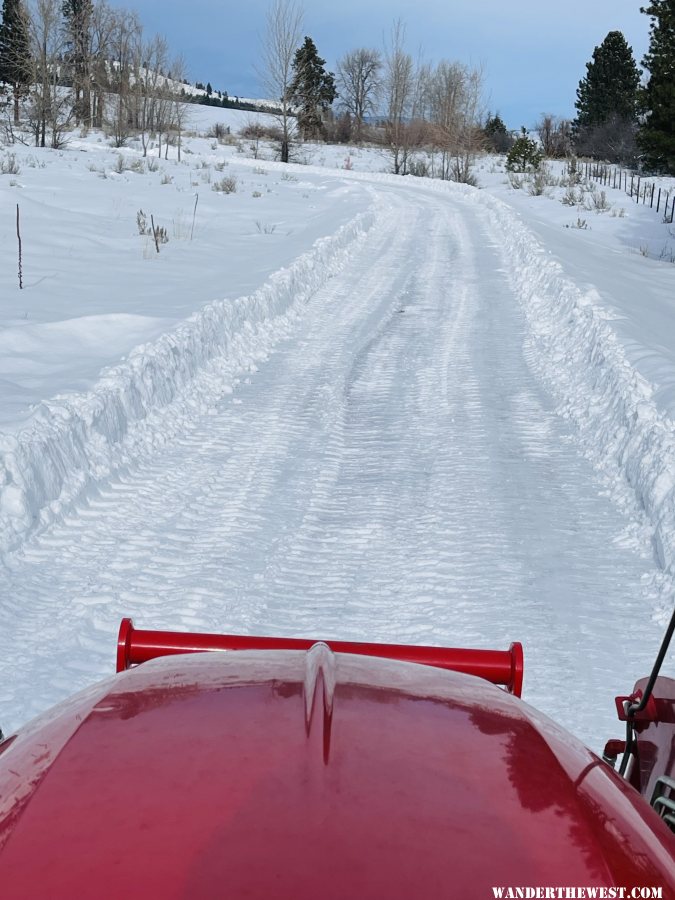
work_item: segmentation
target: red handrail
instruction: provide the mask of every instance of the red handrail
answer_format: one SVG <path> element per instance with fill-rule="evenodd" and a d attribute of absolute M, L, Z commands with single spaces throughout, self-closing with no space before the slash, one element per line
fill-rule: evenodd
<path fill-rule="evenodd" d="M 450 648 L 325 640 L 326 644 L 335 652 L 370 656 L 427 665 L 473 675 L 505 687 L 509 693 L 521 697 L 524 665 L 522 644 L 513 642 L 508 651 Z M 279 649 L 308 650 L 317 640 L 276 637 L 244 636 L 140 630 L 135 628 L 130 618 L 123 618 L 120 628 L 117 647 L 117 673 L 157 657 L 178 654 L 211 651 Z"/>

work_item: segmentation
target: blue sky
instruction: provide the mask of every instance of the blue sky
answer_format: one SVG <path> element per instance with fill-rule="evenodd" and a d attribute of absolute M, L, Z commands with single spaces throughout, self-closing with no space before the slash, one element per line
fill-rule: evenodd
<path fill-rule="evenodd" d="M 551 3 L 544 0 L 439 0 L 305 0 L 305 33 L 311 35 L 332 70 L 343 52 L 363 46 L 380 48 L 395 18 L 405 21 L 409 49 L 432 62 L 444 58 L 484 67 L 487 107 L 499 111 L 509 127 L 532 125 L 542 111 L 573 117 L 576 87 L 595 48 L 611 30 L 622 30 L 639 63 L 647 47 L 649 18 L 639 12 L 640 0 L 567 0 L 563 3 Z M 269 0 L 244 0 L 238 3 L 198 0 L 177 4 L 159 0 L 113 0 L 113 5 L 137 10 L 148 34 L 165 34 L 174 53 L 182 53 L 188 65 L 190 81 L 211 81 L 214 87 L 239 96 L 260 96 L 261 92 L 254 66 Z"/>

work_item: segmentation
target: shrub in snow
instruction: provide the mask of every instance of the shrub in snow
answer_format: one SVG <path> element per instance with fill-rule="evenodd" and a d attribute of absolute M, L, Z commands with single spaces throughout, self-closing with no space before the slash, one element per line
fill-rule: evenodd
<path fill-rule="evenodd" d="M 140 235 L 144 235 L 148 234 L 150 230 L 147 222 L 147 218 L 143 210 L 141 208 L 137 213 L 137 222 L 138 232 Z"/>
<path fill-rule="evenodd" d="M 153 235 L 155 240 L 156 244 L 164 244 L 168 243 L 169 239 L 167 228 L 163 226 L 157 226 Z"/>
<path fill-rule="evenodd" d="M 508 172 L 508 179 L 510 186 L 514 189 L 518 190 L 523 188 L 525 180 L 523 176 L 519 176 L 512 172 Z"/>
<path fill-rule="evenodd" d="M 580 190 L 578 191 L 574 186 L 570 185 L 567 188 L 561 200 L 562 204 L 568 206 L 577 206 L 583 204 L 583 194 Z"/>
<path fill-rule="evenodd" d="M 214 123 L 209 130 L 206 137 L 213 137 L 220 141 L 222 141 L 230 135 L 230 128 L 222 123 Z"/>
<path fill-rule="evenodd" d="M 528 183 L 528 192 L 534 196 L 539 196 L 544 195 L 547 187 L 556 187 L 560 185 L 560 179 L 556 177 L 548 165 L 542 164 L 538 170 L 528 175 L 526 179 Z"/>
<path fill-rule="evenodd" d="M 9 153 L 0 158 L 0 174 L 8 174 L 15 175 L 20 174 L 20 167 L 14 154 Z"/>
<path fill-rule="evenodd" d="M 563 187 L 580 185 L 582 181 L 582 177 L 577 158 L 575 157 L 571 157 L 568 164 L 566 172 L 561 176 L 560 183 Z"/>
<path fill-rule="evenodd" d="M 236 192 L 237 188 L 237 181 L 235 177 L 231 176 L 226 176 L 217 182 L 213 183 L 212 188 L 214 191 L 228 194 Z"/>
<path fill-rule="evenodd" d="M 408 171 L 411 176 L 420 177 L 428 177 L 429 173 L 429 167 L 427 161 L 422 158 L 416 158 L 411 160 L 408 167 Z M 346 164 L 343 168 L 347 168 Z"/>
<path fill-rule="evenodd" d="M 153 220 L 151 215 L 151 222 L 148 223 L 146 214 L 141 208 L 137 213 L 137 225 L 139 234 L 145 236 L 151 236 L 155 242 L 158 251 L 159 244 L 166 244 L 169 240 L 167 229 L 162 226 L 153 226 Z"/>
<path fill-rule="evenodd" d="M 540 170 L 534 173 L 528 182 L 528 193 L 533 196 L 540 196 L 544 194 L 548 183 L 545 169 L 541 168 Z"/>
<path fill-rule="evenodd" d="M 603 190 L 598 190 L 594 184 L 591 189 L 590 196 L 587 201 L 587 208 L 590 210 L 594 210 L 597 212 L 602 212 L 611 209 L 611 205 L 607 200 L 606 192 Z"/>

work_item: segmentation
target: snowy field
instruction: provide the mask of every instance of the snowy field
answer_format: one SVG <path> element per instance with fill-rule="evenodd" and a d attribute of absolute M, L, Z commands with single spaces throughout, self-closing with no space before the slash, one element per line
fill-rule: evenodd
<path fill-rule="evenodd" d="M 113 669 L 115 634 L 121 615 L 133 615 L 138 626 L 503 648 L 522 639 L 526 654 L 525 697 L 598 750 L 619 731 L 612 700 L 650 670 L 673 599 L 675 563 L 675 301 L 674 228 L 618 190 L 606 189 L 606 209 L 594 209 L 590 185 L 580 186 L 577 206 L 563 205 L 566 187 L 552 182 L 540 197 L 509 185 L 501 160 L 486 156 L 476 170 L 480 189 L 386 174 L 390 163 L 382 150 L 319 146 L 301 147 L 301 163 L 282 167 L 235 133 L 256 117 L 244 112 L 199 107 L 180 160 L 143 159 L 138 147 L 113 150 L 100 134 L 77 137 L 58 153 L 16 146 L 0 153 L 0 370 L 0 724 L 5 732 Z M 18 288 L 16 205 L 21 215 L 23 291 Z M 229 143 L 206 136 L 216 120 L 232 128 Z M 169 239 L 156 248 L 149 217 Z"/>

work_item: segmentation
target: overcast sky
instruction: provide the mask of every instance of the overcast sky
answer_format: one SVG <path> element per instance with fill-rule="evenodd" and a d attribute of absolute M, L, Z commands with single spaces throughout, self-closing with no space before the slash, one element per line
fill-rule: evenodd
<path fill-rule="evenodd" d="M 332 71 L 343 52 L 363 46 L 380 48 L 394 18 L 405 22 L 409 50 L 432 62 L 445 58 L 484 67 L 486 103 L 491 110 L 498 110 L 509 127 L 531 126 L 542 111 L 572 118 L 576 88 L 596 45 L 612 30 L 621 30 L 632 48 L 639 64 L 647 47 L 649 18 L 639 12 L 640 0 L 565 0 L 564 4 L 535 0 L 334 0 L 305 0 L 305 33 L 311 36 Z M 269 0 L 241 0 L 237 3 L 197 0 L 179 4 L 158 0 L 112 0 L 114 6 L 137 10 L 147 33 L 166 35 L 173 53 L 182 53 L 187 63 L 190 81 L 212 82 L 214 89 L 227 90 L 231 96 L 262 96 L 254 66 Z"/>

